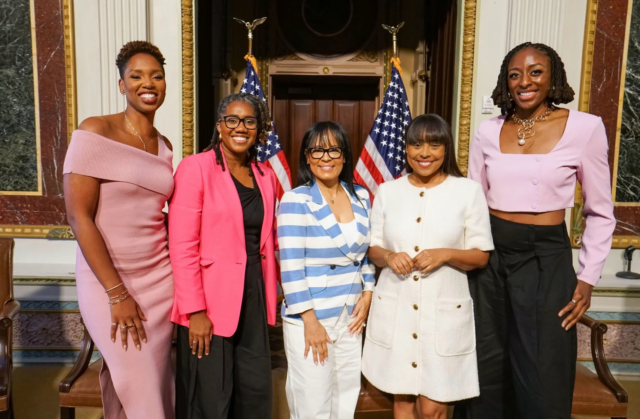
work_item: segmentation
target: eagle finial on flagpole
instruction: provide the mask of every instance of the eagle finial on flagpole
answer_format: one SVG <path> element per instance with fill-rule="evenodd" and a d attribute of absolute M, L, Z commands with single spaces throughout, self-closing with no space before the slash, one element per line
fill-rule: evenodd
<path fill-rule="evenodd" d="M 233 19 L 242 24 L 247 28 L 248 32 L 249 47 L 248 56 L 252 57 L 252 49 L 253 31 L 258 26 L 266 21 L 267 17 L 256 19 L 250 23 L 234 17 Z"/>
<path fill-rule="evenodd" d="M 398 57 L 397 52 L 397 34 L 401 27 L 402 28 L 405 22 L 401 22 L 396 27 L 383 24 L 382 25 L 383 28 L 390 32 L 393 36 L 393 57 L 396 58 Z"/>

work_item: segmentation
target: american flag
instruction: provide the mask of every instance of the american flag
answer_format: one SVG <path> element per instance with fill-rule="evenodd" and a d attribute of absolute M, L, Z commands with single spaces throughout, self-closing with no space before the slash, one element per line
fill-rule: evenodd
<path fill-rule="evenodd" d="M 277 199 L 280 200 L 284 192 L 291 189 L 291 179 L 290 170 L 280 144 L 275 125 L 272 120 L 272 130 L 269 134 L 265 144 L 255 144 L 258 151 L 258 160 L 273 169 L 279 182 L 277 186 Z M 247 60 L 247 64 L 244 81 L 240 91 L 243 93 L 249 93 L 258 97 L 266 103 L 266 98 L 263 92 L 257 73 L 250 60 Z"/>
<path fill-rule="evenodd" d="M 394 64 L 392 64 L 391 80 L 376 118 L 374 124 L 366 141 L 354 172 L 354 180 L 358 183 L 366 186 L 372 195 L 376 194 L 378 187 L 381 183 L 395 179 L 403 173 L 405 167 L 406 157 L 404 138 L 405 131 L 412 119 L 404 85 L 398 70 Z"/>

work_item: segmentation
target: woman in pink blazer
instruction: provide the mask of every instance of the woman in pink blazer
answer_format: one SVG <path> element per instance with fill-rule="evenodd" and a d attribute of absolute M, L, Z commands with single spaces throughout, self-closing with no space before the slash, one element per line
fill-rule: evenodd
<path fill-rule="evenodd" d="M 183 159 L 175 175 L 175 190 L 169 205 L 169 246 L 175 281 L 175 300 L 172 312 L 172 321 L 178 324 L 178 339 L 176 385 L 176 417 L 194 419 L 263 418 L 270 414 L 271 394 L 271 371 L 267 324 L 275 325 L 276 309 L 276 274 L 274 216 L 276 193 L 276 180 L 273 171 L 257 161 L 256 141 L 264 141 L 270 129 L 269 113 L 260 99 L 248 94 L 233 94 L 223 99 L 219 107 L 217 128 L 208 151 Z"/>

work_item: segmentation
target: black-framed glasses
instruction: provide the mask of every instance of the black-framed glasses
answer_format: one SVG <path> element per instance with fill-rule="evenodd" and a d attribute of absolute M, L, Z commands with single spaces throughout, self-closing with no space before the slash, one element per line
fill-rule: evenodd
<path fill-rule="evenodd" d="M 225 126 L 229 129 L 234 129 L 238 127 L 241 122 L 243 123 L 246 129 L 251 130 L 256 130 L 258 123 L 258 119 L 255 117 L 250 117 L 240 118 L 236 116 L 222 116 L 221 118 L 224 122 Z"/>
<path fill-rule="evenodd" d="M 343 156 L 343 150 L 339 147 L 324 148 L 318 147 L 308 148 L 307 151 L 308 155 L 315 159 L 322 159 L 326 152 L 331 159 L 337 159 Z"/>

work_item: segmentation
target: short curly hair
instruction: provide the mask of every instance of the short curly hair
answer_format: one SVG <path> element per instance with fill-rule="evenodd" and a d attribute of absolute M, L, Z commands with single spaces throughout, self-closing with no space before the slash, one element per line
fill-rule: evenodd
<path fill-rule="evenodd" d="M 511 115 L 516 110 L 511 100 L 508 84 L 508 67 L 511 60 L 519 51 L 528 48 L 534 48 L 544 53 L 549 57 L 551 68 L 551 85 L 546 100 L 549 105 L 565 104 L 573 101 L 575 95 L 574 91 L 568 83 L 565 69 L 562 60 L 554 49 L 544 44 L 538 43 L 525 42 L 515 47 L 507 54 L 503 60 L 495 89 L 492 94 L 492 98 L 496 106 L 500 107 L 502 115 Z"/>
<path fill-rule="evenodd" d="M 269 111 L 265 103 L 258 97 L 248 93 L 237 93 L 226 96 L 222 99 L 218 107 L 218 122 L 221 120 L 229 105 L 233 102 L 243 102 L 249 104 L 253 109 L 258 121 L 256 143 L 249 149 L 247 162 L 248 166 L 252 162 L 262 176 L 262 171 L 258 165 L 258 148 L 267 138 L 272 129 L 271 119 Z M 222 156 L 220 133 L 215 128 L 211 143 L 204 151 L 214 150 L 216 158 L 216 163 L 221 166 L 222 170 L 225 171 L 224 162 Z"/>
<path fill-rule="evenodd" d="M 138 54 L 147 54 L 154 57 L 162 67 L 164 72 L 165 59 L 157 46 L 147 41 L 136 41 L 131 41 L 123 45 L 116 59 L 116 65 L 118 68 L 121 79 L 124 77 L 124 72 L 131 58 Z"/>

